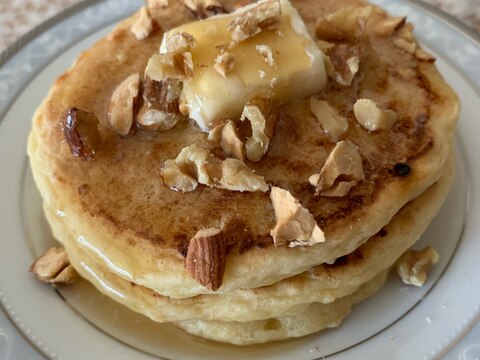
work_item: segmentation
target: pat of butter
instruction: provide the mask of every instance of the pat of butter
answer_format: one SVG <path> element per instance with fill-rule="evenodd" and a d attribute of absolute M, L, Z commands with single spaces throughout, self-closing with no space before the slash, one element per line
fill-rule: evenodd
<path fill-rule="evenodd" d="M 273 1 L 269 0 L 260 2 L 240 9 L 231 14 L 215 16 L 207 19 L 186 24 L 171 30 L 165 34 L 159 53 L 167 53 L 166 40 L 176 33 L 186 32 L 195 38 L 196 44 L 191 50 L 194 67 L 193 76 L 185 80 L 181 97 L 181 102 L 188 110 L 190 118 L 194 119 L 202 130 L 208 130 L 209 125 L 219 119 L 226 118 L 235 119 L 239 118 L 246 103 L 256 97 L 266 97 L 280 102 L 296 98 L 302 98 L 319 92 L 326 85 L 326 77 L 322 53 L 308 33 L 305 25 L 296 10 L 287 0 L 276 0 L 276 5 L 280 4 L 281 16 L 274 29 L 264 29 L 256 35 L 232 45 L 232 35 L 227 26 L 238 16 Z M 219 49 L 229 45 L 228 52 L 233 55 L 235 64 L 232 70 L 223 77 L 214 68 L 215 59 L 220 53 Z M 268 49 L 273 57 L 273 62 L 268 60 L 262 49 Z"/>

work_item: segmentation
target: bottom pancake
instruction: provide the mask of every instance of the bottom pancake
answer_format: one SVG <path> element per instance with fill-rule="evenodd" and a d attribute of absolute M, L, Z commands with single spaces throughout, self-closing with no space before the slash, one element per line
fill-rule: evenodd
<path fill-rule="evenodd" d="M 353 306 L 373 295 L 382 287 L 387 278 L 388 270 L 384 270 L 352 294 L 338 299 L 329 304 L 313 303 L 304 311 L 296 315 L 279 317 L 270 319 L 247 322 L 234 322 L 212 321 L 194 320 L 172 323 L 176 326 L 193 335 L 211 340 L 238 345 L 250 345 L 299 337 L 311 334 L 327 328 L 337 327 L 350 312 Z"/>
<path fill-rule="evenodd" d="M 447 193 L 453 178 L 453 159 L 447 167 L 442 178 L 419 197 L 405 206 L 381 232 L 367 241 L 364 245 L 351 254 L 340 259 L 331 265 L 326 264 L 315 267 L 304 273 L 279 282 L 270 286 L 254 289 L 241 289 L 228 294 L 216 295 L 203 295 L 182 299 L 172 299 L 160 295 L 152 290 L 125 280 L 110 271 L 108 258 L 99 263 L 98 256 L 91 256 L 95 250 L 80 242 L 71 234 L 63 220 L 46 207 L 45 212 L 51 223 L 58 239 L 62 239 L 73 265 L 81 275 L 91 282 L 102 292 L 135 311 L 143 314 L 158 322 L 166 322 L 196 319 L 245 322 L 299 314 L 307 309 L 311 303 L 328 303 L 352 293 L 360 286 L 371 279 L 378 273 L 390 267 L 400 255 L 417 241 L 439 209 Z"/>

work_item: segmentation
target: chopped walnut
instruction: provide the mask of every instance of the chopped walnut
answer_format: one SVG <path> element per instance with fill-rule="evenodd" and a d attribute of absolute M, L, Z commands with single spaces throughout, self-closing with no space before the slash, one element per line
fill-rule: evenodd
<path fill-rule="evenodd" d="M 228 26 L 233 41 L 238 43 L 254 36 L 266 29 L 267 30 L 275 29 L 280 21 L 281 15 L 281 6 L 279 0 L 272 0 L 263 3 L 235 17 Z"/>
<path fill-rule="evenodd" d="M 413 35 L 413 25 L 409 24 L 406 24 L 396 32 L 395 36 L 392 40 L 393 44 L 402 50 L 410 54 L 414 54 L 417 48 L 417 44 Z"/>
<path fill-rule="evenodd" d="M 223 281 L 226 259 L 226 246 L 224 236 L 221 229 L 217 228 L 202 229 L 190 240 L 185 261 L 185 267 L 189 274 L 199 283 L 209 289 L 215 291 L 220 287 Z"/>
<path fill-rule="evenodd" d="M 65 285 L 73 283 L 77 277 L 77 274 L 71 265 L 66 252 L 64 248 L 58 248 L 52 247 L 36 260 L 30 267 L 30 272 L 36 275 L 39 280 L 54 285 Z"/>
<path fill-rule="evenodd" d="M 164 182 L 166 186 L 173 190 L 183 192 L 189 192 L 193 191 L 197 188 L 198 184 L 197 180 L 191 175 L 190 175 L 183 169 L 173 160 L 167 160 L 162 167 L 161 173 Z"/>
<path fill-rule="evenodd" d="M 187 175 L 195 176 L 198 183 L 212 187 L 236 191 L 260 191 L 264 192 L 268 190 L 268 186 L 262 177 L 256 174 L 241 161 L 237 159 L 228 159 L 222 160 L 213 155 L 210 151 L 193 144 L 182 149 L 182 150 L 174 161 L 181 171 Z M 169 169 L 173 167 L 173 164 L 170 159 L 167 164 Z M 162 178 L 163 176 L 164 170 L 162 170 Z"/>
<path fill-rule="evenodd" d="M 271 231 L 271 236 L 273 237 L 275 246 L 280 246 L 288 243 L 288 247 L 305 246 L 311 246 L 325 241 L 324 233 L 318 226 L 311 213 L 299 203 L 298 199 L 292 196 L 289 191 L 283 189 L 278 187 L 272 187 L 270 196 L 273 208 L 275 213 L 276 223 L 275 227 Z"/>
<path fill-rule="evenodd" d="M 222 129 L 221 134 L 220 144 L 223 150 L 227 156 L 233 156 L 240 160 L 244 161 L 245 155 L 245 146 L 239 137 L 236 124 L 232 121 L 228 120 Z"/>
<path fill-rule="evenodd" d="M 394 32 L 405 24 L 406 18 L 407 17 L 388 17 L 380 21 L 374 26 L 373 30 L 377 35 L 382 36 L 391 36 Z"/>
<path fill-rule="evenodd" d="M 227 13 L 226 9 L 225 9 L 221 3 L 215 0 L 181 0 L 186 7 L 194 14 L 196 18 L 200 19 L 204 19 L 215 15 Z"/>
<path fill-rule="evenodd" d="M 194 37 L 190 34 L 186 32 L 181 32 L 171 35 L 166 41 L 166 46 L 167 52 L 174 54 L 181 54 L 185 52 L 191 51 L 196 45 L 196 41 Z"/>
<path fill-rule="evenodd" d="M 432 247 L 428 246 L 420 251 L 412 250 L 408 250 L 396 261 L 396 269 L 398 274 L 404 283 L 420 287 L 423 286 L 427 279 L 427 273 L 433 264 L 436 264 L 439 260 L 439 255 Z"/>
<path fill-rule="evenodd" d="M 320 174 L 314 174 L 310 176 L 309 179 L 308 178 L 310 184 L 315 187 L 318 185 L 320 178 Z"/>
<path fill-rule="evenodd" d="M 360 48 L 358 45 L 342 44 L 335 45 L 327 49 L 327 55 L 325 63 L 327 75 L 331 78 L 338 84 L 344 87 L 350 87 L 355 76 L 359 70 L 360 60 Z"/>
<path fill-rule="evenodd" d="M 247 158 L 251 161 L 258 162 L 264 157 L 267 152 L 274 134 L 277 118 L 277 114 L 271 100 L 260 98 L 256 98 L 245 105 L 240 120 L 243 121 L 246 119 L 251 123 L 252 131 L 252 136 L 246 140 L 246 152 Z"/>
<path fill-rule="evenodd" d="M 109 109 L 109 122 L 115 130 L 120 136 L 125 136 L 129 134 L 132 128 L 134 121 L 135 113 L 138 109 L 138 103 L 141 80 L 139 74 L 133 74 L 127 78 L 116 88 L 111 97 Z"/>
<path fill-rule="evenodd" d="M 72 108 L 67 111 L 66 117 L 62 123 L 63 133 L 72 155 L 86 161 L 90 161 L 94 159 L 96 154 L 93 145 L 99 141 L 99 133 L 98 129 L 99 119 L 93 114 L 76 108 Z"/>
<path fill-rule="evenodd" d="M 135 36 L 138 40 L 143 40 L 147 38 L 153 32 L 154 28 L 154 24 L 153 20 L 150 15 L 147 8 L 145 6 L 140 9 L 137 19 L 134 24 L 131 28 L 131 31 Z"/>
<path fill-rule="evenodd" d="M 275 59 L 274 60 L 273 49 L 268 45 L 256 45 L 256 49 L 258 53 L 262 56 L 263 60 L 271 67 L 272 67 L 276 66 Z"/>
<path fill-rule="evenodd" d="M 177 79 L 168 79 L 161 81 L 153 80 L 147 77 L 145 80 L 143 98 L 144 104 L 137 114 L 136 121 L 140 127 L 154 131 L 165 131 L 171 129 L 183 118 L 179 112 L 179 102 L 181 91 L 181 82 Z"/>
<path fill-rule="evenodd" d="M 233 70 L 235 63 L 235 59 L 232 53 L 225 51 L 224 51 L 217 55 L 215 59 L 214 68 L 217 72 L 225 78 L 226 78 L 226 74 L 232 70 Z"/>
<path fill-rule="evenodd" d="M 354 114 L 359 124 L 366 129 L 370 131 L 388 130 L 392 127 L 396 120 L 397 116 L 395 112 L 391 110 L 385 110 L 380 107 L 377 103 L 370 99 L 358 99 L 353 106 Z"/>
<path fill-rule="evenodd" d="M 324 17 L 319 19 L 316 25 L 315 33 L 318 39 L 329 41 L 351 40 L 360 37 L 365 31 L 366 23 L 372 11 L 372 6 L 366 6 L 364 7 L 345 7 L 333 13 L 328 14 Z"/>
<path fill-rule="evenodd" d="M 338 110 L 326 101 L 320 100 L 312 97 L 310 100 L 310 108 L 315 117 L 320 123 L 325 132 L 331 136 L 334 141 L 338 141 L 338 138 L 345 133 L 348 129 L 348 122 L 347 118 L 340 114 Z"/>
<path fill-rule="evenodd" d="M 221 138 L 223 128 L 227 122 L 229 120 L 223 119 L 222 120 L 216 121 L 216 122 L 209 125 L 209 127 L 208 140 L 214 142 L 219 143 Z"/>
<path fill-rule="evenodd" d="M 325 163 L 321 169 L 316 187 L 316 195 L 332 197 L 341 197 L 347 195 L 351 188 L 357 184 L 365 178 L 362 160 L 357 148 L 352 142 L 346 140 L 338 142 L 327 158 Z"/>

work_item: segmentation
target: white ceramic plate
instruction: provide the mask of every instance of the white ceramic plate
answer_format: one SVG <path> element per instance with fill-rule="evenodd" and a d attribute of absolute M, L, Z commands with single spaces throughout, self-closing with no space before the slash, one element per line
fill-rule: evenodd
<path fill-rule="evenodd" d="M 94 291 L 86 282 L 57 292 L 34 280 L 27 270 L 33 259 L 53 242 L 43 217 L 39 196 L 32 181 L 25 152 L 31 117 L 56 77 L 68 68 L 81 51 L 109 32 L 112 24 L 141 6 L 141 1 L 121 0 L 89 1 L 43 27 L 43 32 L 32 35 L 9 54 L 4 54 L 0 74 L 0 248 L 0 303 L 5 313 L 34 348 L 47 358 L 80 359 L 150 359 L 156 356 L 168 359 L 321 359 L 428 359 L 440 357 L 463 335 L 478 318 L 480 310 L 480 276 L 477 270 L 477 258 L 480 253 L 480 226 L 475 220 L 480 218 L 480 202 L 479 187 L 475 180 L 480 178 L 480 163 L 476 157 L 480 152 L 480 124 L 476 121 L 480 84 L 480 45 L 472 38 L 433 15 L 407 2 L 388 0 L 375 1 L 397 15 L 407 15 L 416 26 L 416 35 L 438 58 L 437 64 L 446 79 L 460 95 L 463 107 L 457 137 L 457 176 L 451 193 L 441 211 L 417 246 L 432 244 L 439 251 L 442 260 L 435 268 L 425 287 L 421 289 L 406 287 L 393 276 L 378 295 L 356 307 L 340 328 L 297 340 L 245 348 L 216 344 L 191 337 L 170 326 L 156 324 L 123 308 Z M 2 354 L 2 330 L 0 326 L 0 360 L 17 357 L 6 350 Z"/>

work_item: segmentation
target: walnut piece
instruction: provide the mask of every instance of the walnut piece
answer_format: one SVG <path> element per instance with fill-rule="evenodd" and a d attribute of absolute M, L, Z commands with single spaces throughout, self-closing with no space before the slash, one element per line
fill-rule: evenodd
<path fill-rule="evenodd" d="M 332 197 L 341 197 L 347 195 L 351 188 L 355 186 L 360 181 L 364 180 L 365 176 L 361 157 L 355 144 L 347 140 L 338 142 L 327 158 L 320 172 L 316 186 L 316 195 Z"/>
<path fill-rule="evenodd" d="M 418 251 L 409 249 L 396 261 L 396 269 L 398 274 L 405 284 L 412 285 L 420 287 L 423 286 L 427 279 L 427 273 L 433 264 L 436 264 L 439 260 L 439 254 L 430 246 Z"/>
<path fill-rule="evenodd" d="M 220 144 L 223 150 L 227 156 L 233 156 L 240 160 L 244 161 L 245 155 L 245 146 L 239 137 L 236 124 L 232 121 L 228 120 L 222 129 L 221 133 Z"/>
<path fill-rule="evenodd" d="M 232 53 L 225 51 L 224 51 L 217 55 L 215 59 L 214 65 L 214 69 L 221 75 L 225 78 L 226 78 L 226 74 L 231 71 L 232 71 L 235 65 L 235 59 Z"/>
<path fill-rule="evenodd" d="M 210 290 L 215 291 L 222 285 L 225 270 L 226 256 L 226 246 L 224 237 L 221 229 L 217 228 L 202 229 L 190 240 L 185 261 L 185 267 L 188 273 L 199 283 Z"/>
<path fill-rule="evenodd" d="M 436 60 L 434 56 L 424 50 L 420 48 L 417 48 L 415 51 L 415 56 L 418 60 L 432 63 Z"/>
<path fill-rule="evenodd" d="M 258 53 L 262 56 L 263 60 L 271 67 L 272 67 L 276 66 L 275 59 L 274 60 L 273 50 L 271 46 L 267 45 L 256 45 L 256 49 Z"/>
<path fill-rule="evenodd" d="M 129 134 L 132 128 L 133 123 L 138 101 L 141 82 L 140 75 L 138 74 L 133 74 L 127 78 L 116 88 L 111 97 L 109 109 L 109 122 L 115 130 L 120 136 L 125 136 Z"/>
<path fill-rule="evenodd" d="M 136 120 L 139 126 L 146 129 L 159 132 L 168 130 L 174 127 L 180 121 L 182 117 L 179 111 L 179 102 L 181 91 L 181 82 L 177 79 L 168 78 L 162 81 L 157 81 L 147 77 L 144 84 L 143 100 L 144 104 L 138 113 Z"/>
<path fill-rule="evenodd" d="M 184 5 L 194 14 L 197 19 L 204 19 L 215 15 L 228 13 L 219 1 L 213 0 L 181 0 Z"/>
<path fill-rule="evenodd" d="M 406 18 L 407 17 L 391 17 L 389 16 L 382 20 L 377 23 L 373 28 L 373 30 L 377 35 L 386 37 L 391 36 L 394 32 L 405 24 Z"/>
<path fill-rule="evenodd" d="M 334 41 L 351 40 L 360 37 L 365 31 L 366 23 L 372 11 L 372 6 L 366 6 L 364 7 L 345 7 L 333 13 L 327 14 L 326 16 L 319 19 L 316 25 L 315 33 L 318 39 L 329 41 Z"/>
<path fill-rule="evenodd" d="M 270 196 L 273 208 L 275 213 L 276 223 L 275 227 L 271 231 L 271 236 L 273 237 L 275 246 L 280 246 L 288 243 L 288 247 L 305 246 L 311 246 L 325 241 L 325 237 L 323 232 L 318 226 L 311 213 L 301 205 L 298 200 L 290 194 L 290 192 L 279 187 L 272 187 Z"/>
<path fill-rule="evenodd" d="M 179 54 L 190 51 L 196 46 L 196 41 L 194 37 L 190 34 L 186 32 L 179 32 L 169 37 L 166 41 L 166 46 L 167 52 L 174 54 Z"/>
<path fill-rule="evenodd" d="M 148 11 L 147 7 L 143 6 L 140 10 L 137 19 L 134 24 L 131 28 L 131 31 L 135 36 L 138 40 L 143 40 L 147 38 L 153 32 L 154 28 L 154 23 Z"/>
<path fill-rule="evenodd" d="M 198 184 L 197 180 L 193 176 L 188 174 L 187 170 L 182 169 L 174 160 L 167 160 L 162 167 L 161 174 L 164 182 L 166 186 L 173 190 L 183 192 L 189 192 L 193 191 L 197 188 Z"/>
<path fill-rule="evenodd" d="M 417 48 L 417 44 L 413 35 L 413 25 L 409 24 L 405 24 L 404 26 L 399 29 L 396 33 L 394 38 L 392 39 L 392 43 L 399 48 L 404 51 L 411 54 L 415 54 Z"/>
<path fill-rule="evenodd" d="M 237 43 L 243 41 L 256 35 L 265 30 L 271 30 L 276 29 L 281 19 L 281 6 L 279 0 L 273 0 L 264 2 L 249 10 L 235 17 L 229 24 L 227 28 L 230 31 L 232 40 Z"/>
<path fill-rule="evenodd" d="M 397 116 L 395 112 L 389 109 L 387 110 L 382 109 L 376 102 L 370 99 L 358 99 L 353 106 L 354 114 L 358 123 L 363 127 L 369 131 L 388 130 L 392 127 L 396 120 Z"/>
<path fill-rule="evenodd" d="M 327 75 L 337 83 L 343 87 L 350 87 L 355 76 L 358 73 L 360 64 L 360 48 L 358 45 L 344 44 L 339 44 L 328 48 L 326 52 L 327 56 L 325 59 L 325 64 Z"/>
<path fill-rule="evenodd" d="M 348 122 L 347 118 L 340 114 L 338 110 L 326 101 L 321 100 L 311 97 L 310 100 L 310 108 L 315 117 L 319 122 L 326 133 L 330 135 L 334 141 L 338 141 L 339 137 L 345 133 L 348 129 Z"/>
<path fill-rule="evenodd" d="M 277 114 L 274 108 L 272 100 L 260 98 L 255 98 L 255 99 L 246 104 L 242 113 L 240 120 L 243 121 L 246 119 L 251 123 L 252 131 L 252 136 L 246 140 L 246 156 L 250 161 L 259 162 L 266 154 L 270 145 L 274 133 L 277 120 Z"/>
<path fill-rule="evenodd" d="M 65 285 L 73 283 L 77 277 L 77 273 L 70 264 L 67 253 L 64 248 L 60 248 L 52 247 L 36 260 L 30 267 L 30 272 L 36 275 L 39 280 L 54 285 Z"/>
<path fill-rule="evenodd" d="M 76 108 L 72 108 L 67 111 L 66 117 L 62 123 L 63 133 L 72 155 L 86 161 L 92 161 L 95 157 L 96 153 L 93 147 L 93 144 L 98 142 L 99 138 L 99 133 L 98 129 L 99 119 L 93 114 Z"/>
<path fill-rule="evenodd" d="M 193 144 L 182 149 L 175 160 L 167 160 L 162 169 L 162 176 L 166 185 L 175 190 L 187 191 L 187 187 L 183 186 L 183 181 L 189 180 L 186 175 L 200 183 L 211 187 L 243 192 L 244 191 L 254 192 L 257 191 L 265 192 L 269 189 L 262 176 L 257 175 L 240 160 L 227 158 L 223 161 L 214 155 L 208 150 Z M 178 179 L 182 179 L 182 184 L 172 182 L 175 177 L 164 171 L 173 168 Z M 194 189 L 196 187 L 190 186 Z"/>

